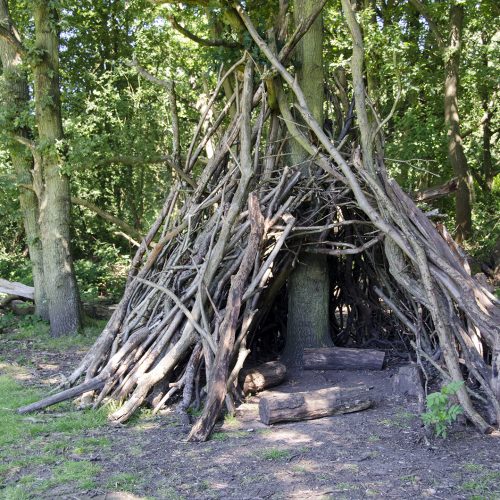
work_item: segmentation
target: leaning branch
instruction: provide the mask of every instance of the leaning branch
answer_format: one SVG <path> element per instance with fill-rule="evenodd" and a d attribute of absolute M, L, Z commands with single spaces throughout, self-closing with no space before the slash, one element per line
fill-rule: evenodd
<path fill-rule="evenodd" d="M 124 221 L 114 216 L 103 210 L 96 205 L 89 201 L 78 197 L 71 197 L 71 203 L 75 205 L 83 206 L 96 214 L 103 219 L 113 224 L 122 230 L 126 235 L 135 240 L 140 242 L 143 237 L 141 233 L 133 227 Z"/>
<path fill-rule="evenodd" d="M 186 37 L 199 44 L 204 46 L 211 47 L 224 47 L 234 49 L 242 49 L 244 46 L 237 42 L 233 42 L 220 39 L 204 39 L 194 34 L 178 23 L 174 16 L 169 16 L 168 19 L 171 23 L 172 27 L 178 31 Z"/>

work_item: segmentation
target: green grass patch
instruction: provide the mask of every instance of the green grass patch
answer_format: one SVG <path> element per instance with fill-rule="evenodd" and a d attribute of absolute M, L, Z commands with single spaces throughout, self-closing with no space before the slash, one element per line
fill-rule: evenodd
<path fill-rule="evenodd" d="M 99 427 L 108 422 L 106 409 L 75 411 L 71 403 L 57 405 L 56 414 L 44 413 L 37 413 L 30 415 L 20 415 L 16 412 L 18 407 L 34 402 L 45 395 L 42 391 L 24 385 L 12 377 L 17 375 L 15 370 L 9 375 L 0 375 L 0 484 L 5 487 L 0 494 L 0 498 L 20 499 L 37 497 L 37 493 L 67 482 L 73 482 L 83 489 L 91 489 L 94 485 L 94 478 L 101 468 L 97 464 L 85 461 L 66 462 L 53 468 L 53 477 L 46 480 L 34 479 L 47 473 L 47 467 L 60 461 L 65 450 L 75 448 L 72 453 L 83 454 L 110 445 L 110 439 L 89 437 L 75 440 L 71 437 L 82 432 Z"/>
<path fill-rule="evenodd" d="M 111 439 L 104 437 L 90 437 L 77 440 L 74 444 L 73 453 L 78 454 L 84 454 L 93 452 L 97 450 L 111 445 Z"/>
<path fill-rule="evenodd" d="M 143 483 L 143 479 L 136 474 L 130 473 L 119 473 L 109 478 L 107 482 L 107 488 L 116 490 L 133 492 Z"/>
<path fill-rule="evenodd" d="M 8 339 L 14 341 L 25 341 L 35 348 L 41 350 L 45 349 L 58 352 L 63 352 L 70 349 L 81 348 L 87 348 L 91 346 L 106 324 L 106 320 L 101 320 L 87 319 L 84 327 L 80 333 L 73 335 L 64 336 L 55 338 L 50 336 L 50 328 L 48 323 L 32 315 L 28 315 L 14 321 L 10 321 L 9 326 L 10 330 L 8 334 Z M 2 322 L 9 322 L 9 317 Z"/>
<path fill-rule="evenodd" d="M 75 483 L 82 489 L 92 489 L 95 485 L 95 476 L 101 471 L 102 467 L 94 463 L 86 461 L 68 461 L 58 466 L 53 469 L 53 477 L 44 484 L 44 490 L 61 484 L 70 483 Z"/>
<path fill-rule="evenodd" d="M 496 471 L 489 472 L 482 472 L 477 474 L 471 479 L 465 482 L 461 485 L 461 489 L 471 495 L 471 498 L 478 499 L 487 499 L 500 498 L 500 472 Z"/>
<path fill-rule="evenodd" d="M 212 440 L 217 441 L 224 441 L 228 440 L 230 436 L 229 435 L 227 432 L 214 432 L 211 437 Z"/>
<path fill-rule="evenodd" d="M 25 486 L 19 484 L 17 485 L 7 486 L 1 493 L 3 499 L 8 500 L 28 500 L 34 497 L 28 493 L 28 488 Z"/>
<path fill-rule="evenodd" d="M 278 449 L 274 448 L 270 448 L 261 452 L 261 457 L 265 460 L 273 461 L 286 460 L 290 459 L 292 455 L 289 450 Z"/>

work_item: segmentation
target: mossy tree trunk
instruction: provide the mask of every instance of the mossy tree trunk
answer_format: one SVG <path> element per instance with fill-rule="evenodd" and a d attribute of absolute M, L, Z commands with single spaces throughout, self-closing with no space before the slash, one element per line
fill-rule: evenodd
<path fill-rule="evenodd" d="M 0 37 L 0 55 L 3 71 L 3 80 L 1 100 L 5 106 L 7 113 L 3 118 L 4 130 L 20 138 L 29 139 L 29 130 L 25 127 L 18 127 L 10 130 L 11 124 L 18 122 L 17 118 L 27 106 L 29 101 L 28 80 L 22 67 L 23 59 L 19 49 L 4 39 Z M 43 272 L 43 262 L 42 247 L 38 219 L 38 200 L 36 194 L 31 190 L 20 187 L 19 198 L 28 248 L 32 266 L 35 295 L 35 314 L 45 320 L 49 320 L 48 305 L 45 292 Z M 12 138 L 9 144 L 9 151 L 17 183 L 21 186 L 31 186 L 33 182 L 32 176 L 33 158 L 27 149 Z M 7 0 L 0 0 L 0 24 L 4 26 L 17 41 L 21 43 L 20 38 L 11 21 Z"/>
<path fill-rule="evenodd" d="M 80 304 L 70 248 L 70 193 L 69 178 L 64 169 L 61 147 L 63 143 L 59 81 L 59 70 L 57 12 L 47 0 L 34 2 L 35 42 L 36 60 L 33 65 L 36 121 L 38 132 L 38 142 L 35 155 L 35 186 L 40 202 L 40 222 L 43 252 L 44 276 L 48 302 L 51 331 L 53 336 L 75 333 L 80 329 Z"/>
<path fill-rule="evenodd" d="M 332 345 L 329 329 L 329 278 L 327 256 L 300 253 L 296 266 L 288 282 L 288 313 L 286 342 L 283 359 L 287 366 L 302 367 L 302 352 L 305 347 L 316 347 Z M 314 117 L 319 123 L 323 123 L 324 80 L 322 46 L 323 38 L 323 21 L 321 13 L 296 48 L 295 63 L 298 81 L 305 95 L 309 107 Z M 294 6 L 294 14 L 296 26 L 313 12 L 316 5 L 315 0 L 296 0 Z M 291 161 L 295 164 L 303 163 L 303 170 L 305 175 L 309 173 L 308 155 L 296 141 L 291 142 Z"/>

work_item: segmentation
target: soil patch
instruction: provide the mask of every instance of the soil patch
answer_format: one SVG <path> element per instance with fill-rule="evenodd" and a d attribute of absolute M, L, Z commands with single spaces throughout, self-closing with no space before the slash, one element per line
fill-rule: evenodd
<path fill-rule="evenodd" d="M 186 431 L 174 411 L 151 417 L 147 411 L 125 426 L 103 425 L 74 432 L 50 432 L 37 438 L 36 445 L 23 440 L 2 455 L 0 480 L 5 498 L 187 498 L 277 499 L 282 498 L 402 498 L 423 497 L 446 498 L 500 498 L 500 439 L 481 435 L 463 422 L 456 424 L 446 439 L 425 440 L 416 401 L 391 394 L 391 379 L 397 367 L 392 366 L 380 372 L 358 372 L 314 371 L 291 374 L 287 382 L 273 391 L 304 391 L 334 386 L 368 385 L 376 405 L 367 411 L 309 421 L 265 427 L 258 419 L 258 396 L 249 397 L 238 409 L 235 417 L 223 420 L 209 443 L 186 443 Z M 70 349 L 64 353 L 34 346 L 29 350 L 4 334 L 0 337 L 2 353 L 0 375 L 11 376 L 14 371 L 23 385 L 48 389 L 80 359 L 82 349 Z M 73 409 L 66 407 L 36 414 L 25 420 L 27 431 L 39 421 L 59 418 Z"/>

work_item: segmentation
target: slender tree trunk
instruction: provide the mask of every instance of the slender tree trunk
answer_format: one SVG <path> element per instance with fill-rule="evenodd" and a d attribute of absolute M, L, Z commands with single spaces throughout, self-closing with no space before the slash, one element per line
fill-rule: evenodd
<path fill-rule="evenodd" d="M 326 256 L 304 254 L 299 256 L 297 264 L 288 282 L 288 305 L 287 336 L 283 359 L 288 366 L 302 367 L 302 355 L 304 347 L 318 347 L 332 345 L 329 330 L 329 276 Z M 320 15 L 298 45 L 295 54 L 298 82 L 303 90 L 310 109 L 317 121 L 323 124 L 324 82 L 322 49 L 323 35 L 323 26 L 322 15 Z M 316 4 L 315 0 L 296 0 L 294 7 L 295 24 L 297 24 L 313 12 Z M 303 164 L 304 173 L 308 172 L 308 163 L 303 163 L 309 156 L 296 142 L 292 140 L 292 163 Z"/>
<path fill-rule="evenodd" d="M 491 123 L 493 116 L 492 107 L 493 109 L 493 103 L 489 94 L 487 83 L 483 83 L 479 89 L 479 93 L 482 102 L 482 106 L 484 113 L 482 123 L 483 158 L 482 165 L 484 184 L 489 193 L 491 192 L 495 173 L 495 169 L 491 151 L 492 134 Z M 482 59 L 483 66 L 486 68 L 489 64 L 487 51 L 484 51 Z M 483 47 L 489 43 L 484 32 L 481 37 Z"/>
<path fill-rule="evenodd" d="M 78 332 L 80 325 L 80 304 L 70 248 L 70 199 L 69 178 L 63 170 L 63 158 L 59 149 L 63 138 L 60 101 L 59 78 L 58 37 L 56 26 L 57 13 L 48 1 L 36 1 L 34 8 L 35 34 L 35 47 L 38 57 L 33 66 L 36 118 L 39 142 L 38 146 L 39 158 L 35 158 L 35 167 L 38 177 L 36 184 L 40 202 L 40 224 L 42 237 L 44 276 L 49 307 L 49 314 L 52 336 L 59 336 Z"/>
<path fill-rule="evenodd" d="M 23 221 L 32 268 L 35 293 L 35 314 L 45 320 L 49 320 L 48 307 L 44 285 L 42 248 L 38 220 L 38 199 L 33 191 L 20 188 L 19 195 L 20 206 L 23 217 Z M 3 70 L 4 85 L 2 99 L 9 110 L 16 114 L 28 105 L 29 95 L 27 78 L 22 68 L 22 57 L 16 48 L 0 37 L 0 54 Z M 31 171 L 33 164 L 32 155 L 22 146 L 14 141 L 9 144 L 9 151 L 17 182 L 21 185 L 32 185 L 33 181 Z M 7 0 L 0 0 L 0 24 L 8 28 L 16 39 L 21 42 L 17 32 L 13 27 L 8 8 Z M 12 133 L 28 139 L 29 134 L 27 128 L 12 129 Z"/>
<path fill-rule="evenodd" d="M 460 243 L 471 236 L 472 231 L 471 208 L 471 184 L 466 157 L 464 153 L 460 129 L 458 105 L 458 93 L 461 41 L 464 13 L 463 5 L 452 5 L 450 12 L 450 24 L 448 49 L 444 51 L 445 63 L 445 119 L 448 129 L 448 154 L 450 163 L 458 180 L 458 187 L 456 195 L 456 240 Z"/>

